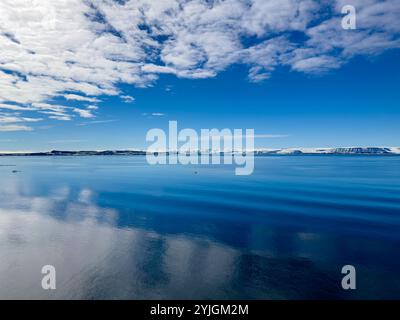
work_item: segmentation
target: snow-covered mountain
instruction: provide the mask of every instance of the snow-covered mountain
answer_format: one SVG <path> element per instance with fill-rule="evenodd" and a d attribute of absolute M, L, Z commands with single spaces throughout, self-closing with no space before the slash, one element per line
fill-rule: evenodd
<path fill-rule="evenodd" d="M 377 155 L 386 154 L 400 154 L 400 147 L 342 147 L 338 148 L 297 148 L 275 149 L 259 149 L 255 150 L 255 154 L 280 154 L 284 155 L 305 154 L 373 154 Z"/>

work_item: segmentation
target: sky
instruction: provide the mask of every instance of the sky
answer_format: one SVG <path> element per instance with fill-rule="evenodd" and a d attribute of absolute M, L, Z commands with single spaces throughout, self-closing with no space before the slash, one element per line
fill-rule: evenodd
<path fill-rule="evenodd" d="M 169 120 L 177 120 L 179 129 L 254 129 L 256 134 L 255 147 L 260 148 L 366 146 L 399 146 L 400 130 L 400 2 L 396 0 L 338 0 L 334 1 L 290 0 L 79 0 L 2 0 L 0 4 L 0 127 L 0 151 L 15 151 L 145 149 L 149 144 L 145 139 L 147 131 L 153 128 L 167 129 Z M 356 9 L 356 29 L 342 29 L 342 7 L 350 4 Z"/>

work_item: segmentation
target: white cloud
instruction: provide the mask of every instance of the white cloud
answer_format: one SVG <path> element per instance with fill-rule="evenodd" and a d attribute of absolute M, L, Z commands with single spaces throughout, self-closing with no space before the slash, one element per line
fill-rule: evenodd
<path fill-rule="evenodd" d="M 42 120 L 44 119 L 38 118 L 34 118 L 22 117 L 11 115 L 5 114 L 7 115 L 1 114 L 0 115 L 0 123 L 7 123 L 26 122 L 37 122 Z"/>
<path fill-rule="evenodd" d="M 23 131 L 31 131 L 34 130 L 30 127 L 23 125 L 0 125 L 0 132 L 6 132 Z"/>
<path fill-rule="evenodd" d="M 0 103 L 0 109 L 5 109 L 19 111 L 30 111 L 35 110 L 35 108 L 29 107 L 20 106 L 11 104 L 8 104 Z"/>
<path fill-rule="evenodd" d="M 96 120 L 88 122 L 80 123 L 76 125 L 80 126 L 85 126 L 99 124 L 109 123 L 117 121 L 118 120 L 113 119 L 110 119 L 106 120 Z"/>
<path fill-rule="evenodd" d="M 119 97 L 126 103 L 133 103 L 135 100 L 135 98 L 131 96 L 127 95 L 123 95 Z"/>
<path fill-rule="evenodd" d="M 99 102 L 99 99 L 95 98 L 86 97 L 78 95 L 72 94 L 65 94 L 64 97 L 68 100 L 84 101 L 96 103 L 97 102 Z"/>
<path fill-rule="evenodd" d="M 74 112 L 78 114 L 79 114 L 80 117 L 85 118 L 93 118 L 94 116 L 91 111 L 91 110 L 80 109 L 78 108 L 74 108 L 73 111 Z"/>
<path fill-rule="evenodd" d="M 72 119 L 71 116 L 67 115 L 52 115 L 48 117 L 50 118 L 48 119 L 52 119 L 62 121 L 70 121 Z"/>
<path fill-rule="evenodd" d="M 156 117 L 161 117 L 166 115 L 163 113 L 158 112 L 154 112 L 152 113 L 142 113 L 143 116 Z"/>
<path fill-rule="evenodd" d="M 253 82 L 258 83 L 256 82 L 261 82 L 269 78 L 270 77 L 270 73 L 266 72 L 263 68 L 259 66 L 254 66 L 256 67 L 252 67 L 249 71 L 249 75 L 248 76 L 250 81 Z"/>
<path fill-rule="evenodd" d="M 141 87 L 151 86 L 160 74 L 169 73 L 178 77 L 195 79 L 213 77 L 233 64 L 244 64 L 249 67 L 249 81 L 260 82 L 272 77 L 275 68 L 284 65 L 300 72 L 316 73 L 338 68 L 356 55 L 375 55 L 392 48 L 400 48 L 400 2 L 396 0 L 343 0 L 329 1 L 297 0 L 165 0 L 161 1 L 147 0 L 2 0 L 0 6 L 0 109 L 47 114 L 51 119 L 70 120 L 75 114 L 86 119 L 95 116 L 87 109 L 73 108 L 52 103 L 58 97 L 77 102 L 100 102 L 99 96 L 119 95 L 124 102 L 133 102 L 134 98 L 123 94 L 118 88 L 119 82 Z M 357 30 L 342 30 L 340 8 L 346 4 L 353 4 L 357 10 Z"/>
<path fill-rule="evenodd" d="M 261 0 L 253 0 L 250 7 L 243 16 L 242 23 L 246 31 L 250 34 L 255 34 L 259 36 L 264 35 L 270 32 L 293 30 L 305 31 L 308 23 L 314 18 L 314 14 L 318 12 L 319 6 L 318 1 L 307 0 L 303 1 L 295 0 L 275 0 L 271 1 Z"/>
<path fill-rule="evenodd" d="M 328 56 L 320 56 L 316 57 L 309 57 L 299 60 L 293 62 L 292 67 L 293 69 L 298 71 L 315 72 L 322 72 L 322 71 L 340 67 L 339 62 L 336 58 Z"/>

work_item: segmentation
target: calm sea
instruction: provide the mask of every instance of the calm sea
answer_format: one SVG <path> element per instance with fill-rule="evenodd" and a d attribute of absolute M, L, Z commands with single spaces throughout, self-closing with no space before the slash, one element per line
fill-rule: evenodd
<path fill-rule="evenodd" d="M 0 298 L 63 299 L 173 299 L 177 298 L 250 299 L 315 299 L 400 298 L 400 156 L 270 156 L 256 158 L 254 175 L 248 176 L 235 176 L 233 166 L 148 166 L 143 156 L 98 156 L 94 157 L 0 157 Z M 356 268 L 357 290 L 341 289 L 341 267 L 351 264 Z M 56 290 L 43 291 L 41 267 L 52 264 L 56 269 Z"/>

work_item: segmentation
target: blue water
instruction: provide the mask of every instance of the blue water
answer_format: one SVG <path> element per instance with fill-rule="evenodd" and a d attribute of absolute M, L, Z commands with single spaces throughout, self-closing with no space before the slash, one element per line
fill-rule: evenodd
<path fill-rule="evenodd" d="M 400 156 L 326 156 L 273 156 L 256 158 L 254 175 L 248 176 L 235 176 L 233 166 L 148 166 L 143 156 L 65 157 L 0 157 L 0 298 L 43 299 L 206 299 L 322 299 L 400 298 Z M 56 268 L 57 290 L 44 291 L 41 286 L 41 267 L 50 264 Z M 356 290 L 342 290 L 341 285 L 341 267 L 349 264 L 356 268 Z"/>

